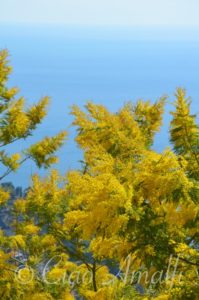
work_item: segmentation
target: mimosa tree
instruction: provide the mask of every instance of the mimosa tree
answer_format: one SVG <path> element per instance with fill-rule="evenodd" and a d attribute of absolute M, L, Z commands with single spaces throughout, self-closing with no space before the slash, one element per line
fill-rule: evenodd
<path fill-rule="evenodd" d="M 42 98 L 38 103 L 29 107 L 25 106 L 25 99 L 22 97 L 17 97 L 18 89 L 16 88 L 9 88 L 7 84 L 8 78 L 12 70 L 9 64 L 7 51 L 0 51 L 0 149 L 0 158 L 1 168 L 0 183 L 12 172 L 16 172 L 28 159 L 32 159 L 38 167 L 43 167 L 47 168 L 57 161 L 55 153 L 62 145 L 64 143 L 66 134 L 64 131 L 53 137 L 46 137 L 42 140 L 32 145 L 20 153 L 12 151 L 10 146 L 8 152 L 8 146 L 13 144 L 13 150 L 15 142 L 26 139 L 33 134 L 34 131 L 42 121 L 46 115 L 46 109 L 50 98 L 46 97 Z M 15 271 L 12 266 L 13 262 L 12 256 L 17 244 L 21 239 L 19 235 L 15 235 L 10 237 L 6 236 L 4 231 L 1 228 L 0 233 L 0 299 L 16 299 L 16 297 L 20 297 L 20 291 L 14 281 L 14 277 Z M 0 189 L 0 205 L 5 205 L 7 200 L 9 199 L 9 192 L 4 191 L 2 187 Z M 13 295 L 10 294 L 11 287 L 13 290 Z"/>
<path fill-rule="evenodd" d="M 76 106 L 72 107 L 73 124 L 77 129 L 76 141 L 84 155 L 81 169 L 67 172 L 66 176 L 60 176 L 55 170 L 45 179 L 41 180 L 36 174 L 33 178 L 33 184 L 25 199 L 17 199 L 13 208 L 13 237 L 1 237 L 2 249 L 10 249 L 3 253 L 3 263 L 7 265 L 1 274 L 1 280 L 7 281 L 7 287 L 1 290 L 1 299 L 98 299 L 102 300 L 123 299 L 163 299 L 199 299 L 198 277 L 199 257 L 198 251 L 199 239 L 198 232 L 199 220 L 198 195 L 199 157 L 199 133 L 196 116 L 191 114 L 190 107 L 191 103 L 183 89 L 177 89 L 170 127 L 171 145 L 161 153 L 154 149 L 155 134 L 160 130 L 166 101 L 164 96 L 155 103 L 139 101 L 135 104 L 127 104 L 116 113 L 110 112 L 103 106 L 89 102 L 83 110 Z M 18 262 L 15 267 L 9 259 L 13 249 L 20 252 L 26 260 L 22 263 Z M 43 164 L 43 158 L 38 163 L 38 153 L 33 156 L 34 150 L 29 150 L 30 157 L 34 157 L 39 166 Z M 13 271 L 23 264 L 23 268 L 13 276 Z"/>

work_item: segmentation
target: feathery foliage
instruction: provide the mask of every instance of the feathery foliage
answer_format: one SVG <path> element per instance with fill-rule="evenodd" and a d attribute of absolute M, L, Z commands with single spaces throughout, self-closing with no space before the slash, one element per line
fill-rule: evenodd
<path fill-rule="evenodd" d="M 110 112 L 103 106 L 89 102 L 83 110 L 76 106 L 72 107 L 73 124 L 77 129 L 76 141 L 84 154 L 82 169 L 69 171 L 64 177 L 53 171 L 43 181 L 36 174 L 33 178 L 33 184 L 25 198 L 16 200 L 13 209 L 12 235 L 8 236 L 2 230 L 0 236 L 0 299 L 58 299 L 141 300 L 159 300 L 198 299 L 199 236 L 198 177 L 198 127 L 195 116 L 191 115 L 191 102 L 187 98 L 184 89 L 177 89 L 170 127 L 170 134 L 173 148 L 167 148 L 160 154 L 153 149 L 154 138 L 161 126 L 165 102 L 165 97 L 154 103 L 139 101 L 135 105 L 128 104 L 116 113 Z M 2 109 L 4 124 L 2 128 L 2 143 L 7 144 L 19 138 L 26 138 L 42 119 L 43 105 L 24 111 L 21 100 Z M 54 153 L 61 144 L 64 137 L 62 133 L 51 139 L 47 138 L 37 144 L 32 146 L 24 153 L 27 157 L 34 159 L 38 166 L 49 166 L 54 160 Z M 2 152 L 2 161 L 9 169 L 16 170 L 20 164 L 17 157 L 8 157 Z M 1 62 L 0 78 L 7 78 L 7 64 Z M 22 123 L 15 124 L 15 130 L 9 123 L 11 119 L 18 119 L 17 114 L 22 114 Z M 4 203 L 9 196 L 1 189 L 0 194 L 0 203 Z M 16 259 L 16 253 L 20 253 L 22 257 L 21 262 Z"/>

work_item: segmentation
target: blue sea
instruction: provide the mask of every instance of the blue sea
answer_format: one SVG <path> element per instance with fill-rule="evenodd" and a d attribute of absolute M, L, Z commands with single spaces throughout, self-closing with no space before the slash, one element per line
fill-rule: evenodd
<path fill-rule="evenodd" d="M 25 96 L 28 104 L 34 103 L 45 95 L 49 95 L 51 99 L 48 116 L 32 137 L 9 148 L 10 152 L 22 150 L 29 145 L 47 135 L 52 135 L 64 129 L 69 132 L 68 140 L 65 146 L 59 151 L 60 161 L 55 167 L 63 174 L 68 170 L 79 167 L 82 154 L 74 142 L 75 130 L 71 127 L 72 117 L 69 113 L 72 105 L 76 104 L 82 107 L 89 100 L 102 104 L 112 111 L 117 111 L 122 105 L 128 101 L 134 102 L 139 99 L 155 101 L 162 95 L 168 95 L 168 102 L 164 119 L 164 124 L 160 134 L 156 136 L 155 149 L 161 151 L 169 145 L 168 128 L 170 117 L 169 112 L 172 108 L 171 103 L 174 99 L 174 94 L 176 87 L 184 87 L 192 98 L 193 102 L 192 109 L 194 113 L 198 113 L 199 86 L 199 29 L 167 28 L 116 28 L 97 27 L 53 26 L 41 25 L 33 26 L 21 24 L 0 24 L 0 48 L 8 48 L 10 55 L 10 60 L 13 67 L 13 73 L 10 77 L 9 86 L 20 86 L 20 95 Z M 31 184 L 31 175 L 37 172 L 43 176 L 47 173 L 43 170 L 37 170 L 33 162 L 28 162 L 17 173 L 8 176 L 4 181 L 11 181 L 16 185 L 26 187 Z"/>

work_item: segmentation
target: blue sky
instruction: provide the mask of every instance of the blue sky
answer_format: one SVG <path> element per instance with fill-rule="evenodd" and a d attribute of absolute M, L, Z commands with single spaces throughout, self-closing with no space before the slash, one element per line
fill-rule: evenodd
<path fill-rule="evenodd" d="M 0 16 L 0 22 L 37 23 L 63 24 L 88 25 L 131 26 L 152 26 L 156 25 L 174 27 L 172 26 L 195 27 L 199 27 L 199 21 L 198 15 L 199 11 L 199 0 L 0 0 L 1 13 Z"/>

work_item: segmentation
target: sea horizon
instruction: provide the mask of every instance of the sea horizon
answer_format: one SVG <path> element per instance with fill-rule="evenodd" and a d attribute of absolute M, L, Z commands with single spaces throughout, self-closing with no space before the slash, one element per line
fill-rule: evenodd
<path fill-rule="evenodd" d="M 43 124 L 39 126 L 34 136 L 27 140 L 9 148 L 11 152 L 21 150 L 32 142 L 39 140 L 47 134 L 53 135 L 61 130 L 69 130 L 69 136 L 65 146 L 59 152 L 60 164 L 53 166 L 63 174 L 69 170 L 80 166 L 81 152 L 74 143 L 75 130 L 71 128 L 72 118 L 69 114 L 72 105 L 76 104 L 83 107 L 87 101 L 91 100 L 95 103 L 103 104 L 109 109 L 114 112 L 121 108 L 123 104 L 129 101 L 135 102 L 139 99 L 155 101 L 164 94 L 168 95 L 168 101 L 161 134 L 157 135 L 154 147 L 161 152 L 169 145 L 168 130 L 170 117 L 169 112 L 172 108 L 171 103 L 174 99 L 174 92 L 177 87 L 186 88 L 188 96 L 192 96 L 193 104 L 192 109 L 194 113 L 198 112 L 197 99 L 199 95 L 198 85 L 199 81 L 198 75 L 199 65 L 199 37 L 197 28 L 191 28 L 141 27 L 86 26 L 70 25 L 38 25 L 7 23 L 0 23 L 0 49 L 8 48 L 10 62 L 13 67 L 13 73 L 10 77 L 9 86 L 19 86 L 21 94 L 27 99 L 27 103 L 37 102 L 43 96 L 48 94 L 51 98 L 51 102 L 48 115 Z M 38 171 L 32 162 L 28 162 L 17 174 L 13 174 L 7 177 L 5 181 L 11 181 L 16 185 L 26 187 L 30 185 L 30 175 L 36 172 L 44 176 L 46 171 Z"/>

